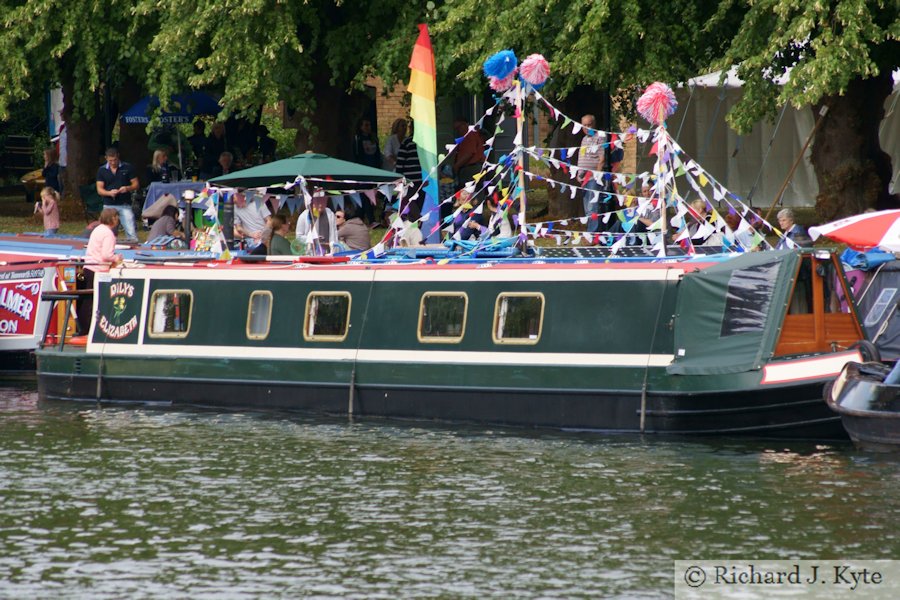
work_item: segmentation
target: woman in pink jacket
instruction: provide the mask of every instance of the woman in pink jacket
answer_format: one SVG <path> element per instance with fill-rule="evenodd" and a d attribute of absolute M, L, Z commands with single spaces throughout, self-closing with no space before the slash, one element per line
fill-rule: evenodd
<path fill-rule="evenodd" d="M 82 274 L 77 283 L 77 289 L 92 290 L 94 282 L 94 273 L 99 272 L 108 272 L 111 266 L 115 266 L 122 263 L 122 256 L 115 253 L 116 237 L 114 231 L 119 221 L 118 212 L 112 208 L 104 208 L 100 215 L 99 223 L 91 233 L 86 250 L 85 259 L 85 264 Z M 80 298 L 77 302 L 77 310 L 79 335 L 85 335 L 89 332 L 93 302 L 91 296 Z"/>

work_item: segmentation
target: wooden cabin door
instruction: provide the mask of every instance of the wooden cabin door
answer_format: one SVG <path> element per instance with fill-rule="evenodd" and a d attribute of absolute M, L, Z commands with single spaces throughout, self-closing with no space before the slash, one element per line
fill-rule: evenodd
<path fill-rule="evenodd" d="M 850 346 L 863 338 L 842 272 L 835 256 L 831 256 L 827 259 L 818 259 L 811 255 L 803 255 L 794 282 L 794 286 L 778 342 L 775 349 L 775 356 L 781 356 L 832 351 Z"/>

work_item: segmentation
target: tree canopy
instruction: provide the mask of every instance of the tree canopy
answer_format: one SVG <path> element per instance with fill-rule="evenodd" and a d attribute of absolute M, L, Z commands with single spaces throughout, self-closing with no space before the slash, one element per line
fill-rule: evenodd
<path fill-rule="evenodd" d="M 427 15 L 431 25 L 441 91 L 485 90 L 481 69 L 484 59 L 502 48 L 513 48 L 521 57 L 537 51 L 553 63 L 551 94 L 561 98 L 584 86 L 614 91 L 645 85 L 655 80 L 679 82 L 709 69 L 739 65 L 739 74 L 746 82 L 743 98 L 728 117 L 733 126 L 743 131 L 785 102 L 801 105 L 851 96 L 855 83 L 883 78 L 899 63 L 900 7 L 895 0 L 683 0 L 674 4 L 660 0 L 523 0 L 498 9 L 477 0 L 437 0 L 436 5 L 393 0 L 151 0 L 0 0 L 3 23 L 0 46 L 5 68 L 0 70 L 0 119 L 7 117 L 11 105 L 28 97 L 36 82 L 65 84 L 67 109 L 74 118 L 90 118 L 97 110 L 97 93 L 102 85 L 121 86 L 127 82 L 162 98 L 194 88 L 221 92 L 224 112 L 248 115 L 281 99 L 305 114 L 308 133 L 319 127 L 322 139 L 342 135 L 333 122 L 348 117 L 347 93 L 373 73 L 389 84 L 407 79 L 409 58 L 418 23 Z M 792 74 L 784 86 L 775 83 L 789 66 Z"/>
<path fill-rule="evenodd" d="M 751 4 L 725 53 L 714 64 L 723 70 L 738 64 L 738 74 L 744 81 L 743 96 L 728 119 L 738 131 L 747 131 L 758 119 L 773 115 L 779 106 L 790 103 L 796 107 L 818 103 L 826 96 L 844 94 L 854 80 L 865 80 L 887 75 L 900 65 L 900 5 L 894 0 L 759 0 Z M 739 1 L 727 0 L 720 5 L 720 14 Z"/>

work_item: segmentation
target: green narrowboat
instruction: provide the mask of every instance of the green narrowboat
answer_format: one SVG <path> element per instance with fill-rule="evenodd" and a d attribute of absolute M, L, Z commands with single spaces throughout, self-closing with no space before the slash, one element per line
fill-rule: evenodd
<path fill-rule="evenodd" d="M 85 345 L 48 344 L 37 352 L 40 399 L 148 403 L 252 409 L 299 410 L 344 415 L 465 422 L 585 431 L 847 439 L 839 418 L 822 402 L 822 387 L 850 360 L 861 360 L 864 337 L 838 261 L 831 253 L 788 250 L 643 262 L 576 260 L 477 261 L 441 264 L 426 260 L 329 263 L 271 262 L 255 264 L 200 262 L 187 266 L 125 266 L 95 279 L 93 323 Z"/>

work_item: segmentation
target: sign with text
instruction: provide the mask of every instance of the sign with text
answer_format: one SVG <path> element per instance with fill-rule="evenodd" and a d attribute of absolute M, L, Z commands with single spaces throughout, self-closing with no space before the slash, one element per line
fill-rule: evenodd
<path fill-rule="evenodd" d="M 94 325 L 92 343 L 136 343 L 138 339 L 138 326 L 140 322 L 144 280 L 106 280 L 98 278 L 97 319 Z"/>
<path fill-rule="evenodd" d="M 23 271 L 10 271 L 0 272 L 0 337 L 21 336 L 32 336 L 35 331 L 36 318 L 42 287 L 44 272 L 43 268 Z"/>

